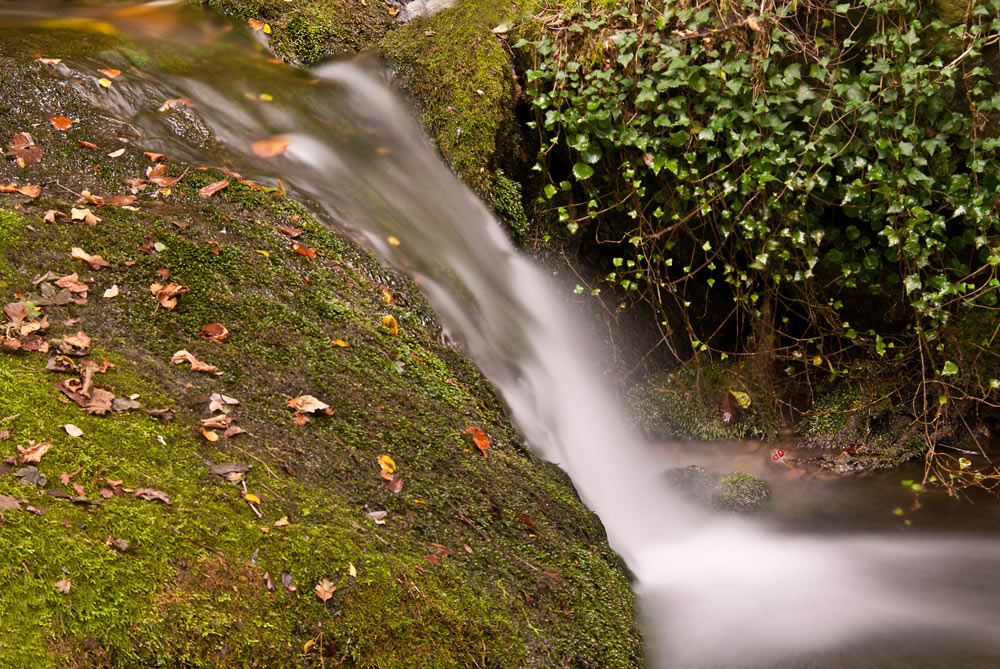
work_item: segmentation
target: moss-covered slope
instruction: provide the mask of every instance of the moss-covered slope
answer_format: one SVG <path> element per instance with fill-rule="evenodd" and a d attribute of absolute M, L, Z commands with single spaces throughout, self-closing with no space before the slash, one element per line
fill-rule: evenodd
<path fill-rule="evenodd" d="M 121 144 L 122 126 L 88 106 L 76 87 L 31 58 L 12 36 L 0 34 L 0 60 L 10 94 L 0 99 L 0 138 L 6 148 L 15 134 L 27 130 L 43 153 L 41 163 L 20 169 L 11 157 L 0 162 L 0 184 L 40 185 L 41 197 L 0 194 L 0 304 L 25 301 L 31 323 L 47 315 L 49 340 L 84 331 L 92 340 L 89 361 L 113 363 L 93 384 L 121 398 L 137 395 L 138 408 L 90 416 L 54 384 L 85 375 L 44 371 L 49 355 L 25 350 L 0 352 L 0 452 L 14 463 L 0 472 L 4 508 L 0 534 L 0 666 L 358 666 L 407 667 L 634 666 L 641 663 L 631 591 L 596 518 L 582 506 L 562 473 L 527 454 L 489 386 L 459 354 L 439 344 L 428 309 L 406 280 L 385 270 L 294 202 L 237 182 L 207 198 L 197 192 L 224 175 L 167 160 L 167 175 L 184 177 L 168 190 L 149 185 L 130 208 L 76 202 L 85 189 L 103 198 L 130 194 L 125 182 L 146 172 L 141 143 Z M 75 273 L 88 291 L 85 304 L 45 305 L 46 272 L 62 277 Z M 47 481 L 27 485 L 16 455 L 33 441 L 53 444 L 36 465 Z M 104 47 L 67 34 L 37 48 L 72 60 L 72 47 L 90 55 Z M 317 412 L 300 425 L 286 403 L 306 393 L 329 405 L 332 415 Z M 69 219 L 43 222 L 46 210 L 70 211 L 85 206 L 102 219 L 92 227 Z M 173 281 L 188 288 L 172 310 L 160 305 L 149 287 Z M 234 421 L 246 433 L 209 440 L 199 428 L 211 418 Z M 210 467 L 225 463 L 251 465 L 243 486 L 209 474 Z M 179 349 L 220 369 L 217 375 L 170 363 Z M 382 454 L 390 456 L 403 483 L 398 493 L 380 475 Z M 74 246 L 103 257 L 110 266 L 97 271 L 70 254 Z M 467 438 L 467 427 L 481 428 L 491 441 L 486 458 Z M 280 225 L 303 230 L 295 242 L 317 251 L 314 259 L 296 252 Z M 229 337 L 209 342 L 200 329 L 211 322 L 226 325 Z M 47 120 L 60 114 L 80 120 L 66 131 L 55 130 Z M 240 400 L 212 412 L 213 392 Z M 171 504 L 135 494 L 141 487 L 165 493 Z M 145 412 L 170 408 L 177 417 L 168 423 Z M 6 339 L 24 341 L 13 322 L 5 328 Z M 64 425 L 78 426 L 83 436 L 69 436 Z M 392 315 L 399 334 L 383 324 Z"/>

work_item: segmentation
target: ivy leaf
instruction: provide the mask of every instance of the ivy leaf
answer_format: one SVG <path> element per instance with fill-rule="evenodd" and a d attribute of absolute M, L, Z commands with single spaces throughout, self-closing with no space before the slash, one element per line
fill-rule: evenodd
<path fill-rule="evenodd" d="M 594 168 L 587 164 L 582 162 L 578 162 L 574 164 L 573 169 L 574 176 L 579 180 L 588 180 L 594 173 Z"/>

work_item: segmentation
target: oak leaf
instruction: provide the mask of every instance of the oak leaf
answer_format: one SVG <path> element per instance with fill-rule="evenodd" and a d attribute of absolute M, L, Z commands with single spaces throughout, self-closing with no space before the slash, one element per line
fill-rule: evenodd
<path fill-rule="evenodd" d="M 331 598 L 333 593 L 336 589 L 336 587 L 332 582 L 325 578 L 316 583 L 314 590 L 319 599 L 325 603 Z"/>
<path fill-rule="evenodd" d="M 41 459 L 52 447 L 52 443 L 47 441 L 36 443 L 30 440 L 28 448 L 17 446 L 19 463 L 39 463 Z"/>

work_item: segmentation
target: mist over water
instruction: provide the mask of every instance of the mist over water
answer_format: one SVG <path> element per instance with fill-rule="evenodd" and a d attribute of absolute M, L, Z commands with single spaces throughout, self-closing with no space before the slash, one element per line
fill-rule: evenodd
<path fill-rule="evenodd" d="M 246 174 L 279 176 L 291 191 L 320 210 L 380 258 L 414 278 L 448 330 L 504 396 L 512 419 L 534 451 L 566 469 L 585 503 L 601 517 L 613 548 L 624 557 L 635 577 L 649 664 L 658 667 L 931 667 L 1000 666 L 1000 540 L 952 534 L 805 532 L 755 520 L 708 513 L 676 496 L 664 481 L 663 471 L 683 463 L 631 434 L 621 409 L 594 370 L 595 346 L 578 338 L 564 296 L 556 293 L 545 275 L 513 247 L 499 223 L 441 161 L 375 62 L 332 62 L 307 73 L 271 63 L 243 31 L 231 31 L 204 13 L 178 3 L 158 3 L 141 21 L 118 5 L 87 4 L 79 13 L 136 35 L 150 51 L 190 57 L 190 68 L 173 66 L 169 75 L 143 67 L 144 78 L 123 78 L 105 92 L 72 82 L 116 118 L 140 129 L 139 147 L 202 164 L 226 165 Z M 0 3 L 0 20 L 30 28 L 42 17 L 65 16 L 65 4 L 26 3 Z M 251 143 L 280 134 L 290 143 L 284 155 L 266 160 L 253 155 Z M 65 63 L 67 82 L 77 68 L 119 66 L 125 55 L 101 53 L 87 63 Z M 189 97 L 195 108 L 169 114 L 156 112 L 161 101 Z M 156 23 L 169 20 L 184 32 L 156 31 Z M 274 95 L 273 103 L 259 101 L 261 91 Z"/>

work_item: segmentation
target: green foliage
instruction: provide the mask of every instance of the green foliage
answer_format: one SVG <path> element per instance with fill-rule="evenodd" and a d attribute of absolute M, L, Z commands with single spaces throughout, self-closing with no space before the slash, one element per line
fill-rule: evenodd
<path fill-rule="evenodd" d="M 570 198 L 586 216 L 566 224 L 597 227 L 598 237 L 620 243 L 607 279 L 660 309 L 670 300 L 685 310 L 695 294 L 733 301 L 730 350 L 780 350 L 802 372 L 840 373 L 849 355 L 825 356 L 822 364 L 808 365 L 815 353 L 857 351 L 899 358 L 921 346 L 939 368 L 936 332 L 960 306 L 995 306 L 1000 246 L 1000 168 L 996 124 L 1000 110 L 1000 74 L 986 66 L 985 56 L 1000 43 L 999 0 L 974 0 L 965 23 L 949 27 L 916 0 L 854 0 L 850 2 L 636 3 L 609 10 L 593 2 L 580 0 L 541 17 L 542 30 L 517 44 L 531 63 L 525 77 L 541 140 L 540 163 L 552 182 L 543 188 L 542 202 Z M 849 322 L 875 305 L 909 309 L 909 317 L 863 327 Z M 696 350 L 722 349 L 716 334 L 690 319 L 684 324 Z M 773 328 L 779 339 L 763 347 L 760 324 Z"/>

